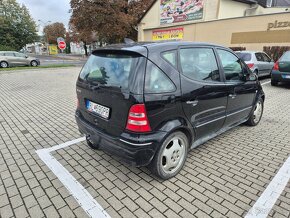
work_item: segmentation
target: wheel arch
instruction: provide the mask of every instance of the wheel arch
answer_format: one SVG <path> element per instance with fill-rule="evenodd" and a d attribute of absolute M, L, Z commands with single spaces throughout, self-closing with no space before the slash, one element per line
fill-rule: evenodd
<path fill-rule="evenodd" d="M 256 67 L 253 71 L 254 74 L 255 72 L 258 77 L 259 75 L 259 69 Z"/>
<path fill-rule="evenodd" d="M 195 137 L 195 131 L 191 128 L 190 127 L 191 124 L 188 123 L 186 119 L 180 117 L 173 120 L 171 120 L 165 123 L 160 129 L 162 131 L 168 132 L 167 133 L 165 138 L 172 133 L 178 131 L 180 131 L 185 134 L 188 139 L 189 145 L 189 147 L 192 143 Z"/>

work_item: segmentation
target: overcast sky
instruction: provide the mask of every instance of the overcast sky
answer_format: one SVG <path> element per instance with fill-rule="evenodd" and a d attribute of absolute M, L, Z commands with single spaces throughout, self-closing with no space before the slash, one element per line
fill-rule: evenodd
<path fill-rule="evenodd" d="M 70 8 L 70 0 L 17 0 L 20 4 L 24 4 L 29 10 L 31 15 L 36 22 L 37 25 L 41 24 L 40 25 L 40 32 L 42 32 L 43 24 L 43 23 L 38 21 L 38 20 L 42 20 L 45 24 L 46 23 L 50 20 L 53 24 L 55 22 L 59 22 L 64 23 L 65 26 L 68 27 L 68 23 L 70 18 L 70 14 L 68 13 Z"/>

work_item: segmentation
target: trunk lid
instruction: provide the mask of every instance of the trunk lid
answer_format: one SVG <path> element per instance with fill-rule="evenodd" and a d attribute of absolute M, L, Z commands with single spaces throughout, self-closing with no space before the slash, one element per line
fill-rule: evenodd
<path fill-rule="evenodd" d="M 104 51 L 97 51 L 92 54 L 83 68 L 79 76 L 77 83 L 77 94 L 79 102 L 79 112 L 84 119 L 99 130 L 114 137 L 118 136 L 123 132 L 126 127 L 129 109 L 133 104 L 138 103 L 143 100 L 143 85 L 141 88 L 139 79 L 144 77 L 145 66 L 144 61 L 145 58 L 138 54 L 133 52 L 119 50 L 117 51 L 108 50 Z"/>
<path fill-rule="evenodd" d="M 279 67 L 279 71 L 282 72 L 290 72 L 290 60 L 288 61 L 279 61 L 278 65 Z"/>
<path fill-rule="evenodd" d="M 279 70 L 281 72 L 290 72 L 290 51 L 286 52 L 282 55 L 282 56 L 278 62 Z"/>

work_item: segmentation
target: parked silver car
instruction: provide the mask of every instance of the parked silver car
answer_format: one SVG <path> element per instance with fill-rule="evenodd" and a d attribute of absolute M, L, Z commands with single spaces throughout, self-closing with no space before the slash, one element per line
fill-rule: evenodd
<path fill-rule="evenodd" d="M 13 51 L 0 51 L 0 66 L 1 68 L 5 68 L 15 66 L 31 66 L 35 67 L 39 65 L 40 65 L 40 60 L 34 57 L 30 57 L 25 54 Z"/>
<path fill-rule="evenodd" d="M 274 66 L 274 62 L 267 54 L 263 52 L 249 51 L 239 51 L 235 53 L 248 65 L 248 66 L 252 71 L 253 72 L 257 74 L 257 76 L 266 76 L 271 75 L 271 72 Z"/>

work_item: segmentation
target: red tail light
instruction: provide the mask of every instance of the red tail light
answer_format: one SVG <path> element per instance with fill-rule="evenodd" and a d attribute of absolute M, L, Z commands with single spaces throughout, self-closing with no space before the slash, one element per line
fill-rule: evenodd
<path fill-rule="evenodd" d="M 151 128 L 148 120 L 147 115 L 146 109 L 144 104 L 137 104 L 130 107 L 129 114 L 128 116 L 126 129 L 135 132 L 150 132 L 151 130 Z"/>
<path fill-rule="evenodd" d="M 249 63 L 247 64 L 249 68 L 250 68 L 254 67 L 254 63 Z"/>
<path fill-rule="evenodd" d="M 279 65 L 278 60 L 274 65 L 273 69 L 279 71 Z"/>

